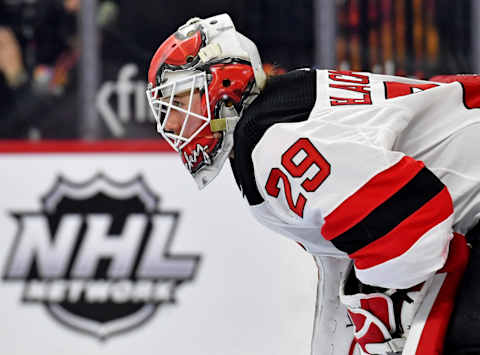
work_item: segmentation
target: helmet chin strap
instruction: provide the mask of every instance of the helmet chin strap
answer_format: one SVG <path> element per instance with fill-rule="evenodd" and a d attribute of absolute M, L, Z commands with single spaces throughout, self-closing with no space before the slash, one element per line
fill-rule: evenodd
<path fill-rule="evenodd" d="M 244 100 L 242 109 L 239 115 L 233 106 L 228 106 L 224 105 L 221 107 L 220 114 L 225 117 L 221 118 L 213 119 L 210 122 L 210 128 L 212 132 L 221 132 L 228 133 L 233 132 L 237 123 L 240 119 L 240 116 L 244 109 L 250 105 L 258 96 L 261 90 L 255 84 L 249 94 L 247 98 Z"/>
<path fill-rule="evenodd" d="M 220 109 L 219 115 L 222 117 L 210 120 L 210 128 L 212 132 L 223 132 L 226 134 L 230 133 L 234 130 L 236 125 L 240 118 L 238 113 L 236 109 L 235 109 L 233 105 L 230 106 L 223 103 Z"/>
<path fill-rule="evenodd" d="M 210 128 L 212 132 L 222 132 L 222 131 L 226 133 L 232 132 L 234 130 L 235 126 L 239 120 L 239 116 L 235 116 L 233 117 L 219 118 L 210 121 Z"/>

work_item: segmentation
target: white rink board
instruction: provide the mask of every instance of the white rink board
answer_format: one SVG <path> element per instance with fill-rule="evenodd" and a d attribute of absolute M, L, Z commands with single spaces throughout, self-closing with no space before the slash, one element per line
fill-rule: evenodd
<path fill-rule="evenodd" d="M 191 177 L 187 175 L 176 154 L 164 153 L 118 153 L 4 154 L 0 154 L 1 177 L 0 223 L 1 229 L 0 265 L 2 269 L 0 314 L 2 319 L 0 353 L 16 355 L 46 354 L 93 355 L 98 354 L 133 355 L 163 354 L 170 355 L 309 355 L 315 305 L 316 271 L 312 258 L 292 242 L 267 230 L 256 222 L 242 199 L 229 167 L 225 168 L 217 180 L 203 191 L 198 191 Z M 103 339 L 77 330 L 56 320 L 42 302 L 21 302 L 26 283 L 24 279 L 6 280 L 7 269 L 12 261 L 15 241 L 27 228 L 21 229 L 12 212 L 25 216 L 26 212 L 42 214 L 42 196 L 48 195 L 59 175 L 70 181 L 80 183 L 91 179 L 100 173 L 117 182 L 126 182 L 141 174 L 146 183 L 160 199 L 158 209 L 180 211 L 180 218 L 169 249 L 171 254 L 200 255 L 201 259 L 193 279 L 182 284 L 174 291 L 176 302 L 159 306 L 155 313 L 140 325 Z"/>

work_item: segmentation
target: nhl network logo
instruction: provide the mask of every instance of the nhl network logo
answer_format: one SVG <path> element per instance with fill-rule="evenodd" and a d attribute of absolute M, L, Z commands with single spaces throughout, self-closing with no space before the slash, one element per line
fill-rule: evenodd
<path fill-rule="evenodd" d="M 141 176 L 125 183 L 117 183 L 100 174 L 85 183 L 75 183 L 59 177 L 52 188 L 42 199 L 42 211 L 12 213 L 18 224 L 18 229 L 5 270 L 4 280 L 24 283 L 22 302 L 43 304 L 52 316 L 63 324 L 102 339 L 133 328 L 148 320 L 160 305 L 175 302 L 175 290 L 181 284 L 194 278 L 200 259 L 199 255 L 183 255 L 173 254 L 169 251 L 179 218 L 179 212 L 159 210 L 159 199 L 145 183 Z"/>

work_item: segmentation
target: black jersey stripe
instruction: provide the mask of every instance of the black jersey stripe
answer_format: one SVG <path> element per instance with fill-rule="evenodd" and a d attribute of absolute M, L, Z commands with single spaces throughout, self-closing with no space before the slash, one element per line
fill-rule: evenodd
<path fill-rule="evenodd" d="M 443 183 L 429 170 L 425 167 L 404 186 L 387 200 L 375 209 L 361 221 L 345 232 L 331 240 L 334 246 L 350 255 L 387 234 L 441 191 L 444 187 Z"/>

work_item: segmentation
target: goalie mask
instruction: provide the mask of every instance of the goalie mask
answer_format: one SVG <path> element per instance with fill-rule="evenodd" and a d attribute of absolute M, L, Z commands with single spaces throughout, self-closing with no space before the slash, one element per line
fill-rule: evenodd
<path fill-rule="evenodd" d="M 182 161 L 194 178 L 199 188 L 203 188 L 217 176 L 226 160 L 233 146 L 233 130 L 244 107 L 251 102 L 265 85 L 265 75 L 255 43 L 236 31 L 230 18 L 226 13 L 206 19 L 193 18 L 162 43 L 152 58 L 148 74 L 148 82 L 147 97 L 157 123 L 157 130 L 181 156 Z"/>

